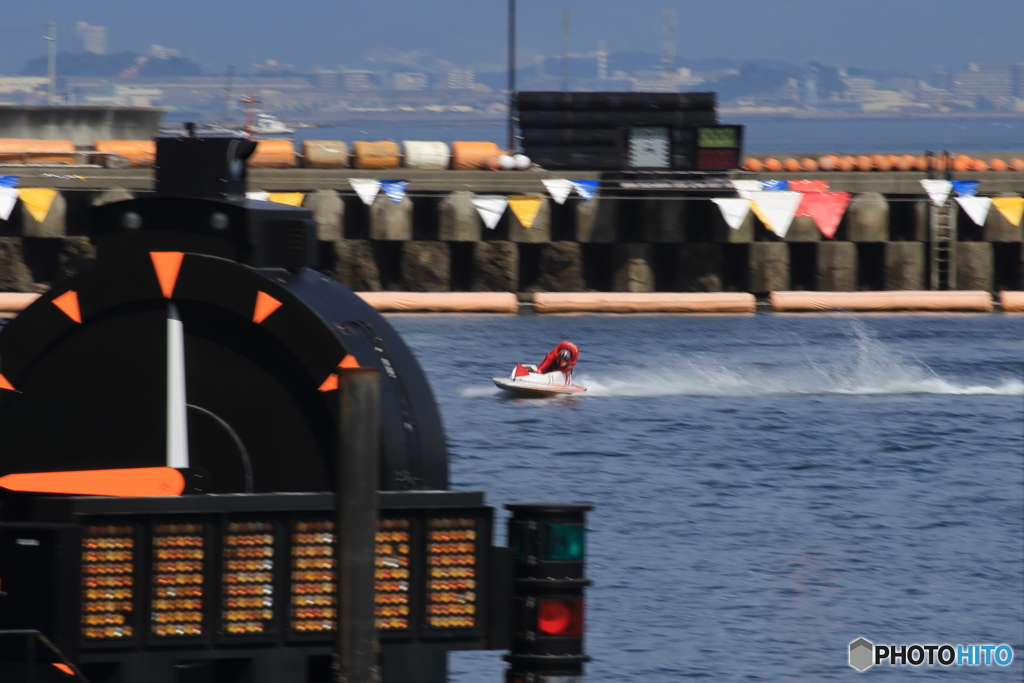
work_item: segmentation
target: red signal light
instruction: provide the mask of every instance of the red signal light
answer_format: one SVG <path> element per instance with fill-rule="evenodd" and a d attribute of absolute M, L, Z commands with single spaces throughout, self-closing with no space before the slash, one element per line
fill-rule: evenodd
<path fill-rule="evenodd" d="M 557 636 L 576 637 L 582 637 L 583 631 L 583 600 L 549 600 L 539 599 L 537 617 L 538 629 L 545 634 Z"/>

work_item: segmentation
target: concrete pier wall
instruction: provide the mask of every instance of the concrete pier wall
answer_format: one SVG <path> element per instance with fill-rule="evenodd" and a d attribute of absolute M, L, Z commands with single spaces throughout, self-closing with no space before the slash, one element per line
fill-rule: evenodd
<path fill-rule="evenodd" d="M 287 171 L 259 178 L 254 185 L 266 190 L 306 191 L 304 206 L 313 211 L 321 243 L 319 268 L 354 289 L 369 291 L 508 291 L 729 292 L 918 290 L 928 288 L 931 247 L 927 198 L 904 187 L 892 194 L 870 190 L 855 195 L 834 239 L 824 238 L 810 218 L 797 218 L 782 240 L 751 214 L 738 230 L 727 227 L 711 197 L 735 196 L 722 189 L 647 193 L 641 197 L 609 190 L 590 203 L 573 196 L 562 206 L 540 193 L 542 204 L 533 225 L 527 228 L 508 210 L 494 229 L 486 229 L 473 206 L 471 191 L 438 181 L 395 204 L 382 193 L 369 208 L 339 178 L 316 184 L 307 177 L 304 188 Z M 0 291 L 42 291 L 66 273 L 86 267 L 91 256 L 89 206 L 126 198 L 151 189 L 145 177 L 135 185 L 97 171 L 65 182 L 45 221 L 38 222 L 19 204 L 8 221 L 0 221 Z M 956 285 L 959 290 L 1024 290 L 1024 233 L 994 209 L 982 227 L 960 214 L 956 250 Z M 500 191 L 479 181 L 456 183 L 482 193 Z M 23 177 L 22 187 L 43 185 Z M 494 173 L 478 176 L 494 184 Z"/>
<path fill-rule="evenodd" d="M 71 140 L 78 147 L 90 147 L 98 140 L 147 140 L 159 135 L 159 129 L 164 111 L 157 108 L 89 106 L 28 106 L 0 105 L 0 138 L 47 139 Z"/>

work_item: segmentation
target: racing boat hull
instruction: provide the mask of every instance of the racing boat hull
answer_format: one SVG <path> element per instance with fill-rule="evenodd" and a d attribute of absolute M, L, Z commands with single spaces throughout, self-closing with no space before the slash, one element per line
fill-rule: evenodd
<path fill-rule="evenodd" d="M 540 373 L 534 372 L 535 368 L 517 364 L 510 376 L 491 378 L 496 386 L 517 396 L 535 398 L 563 395 L 579 394 L 586 391 L 585 387 L 572 383 L 571 373 L 563 373 L 559 371 L 548 373 Z"/>

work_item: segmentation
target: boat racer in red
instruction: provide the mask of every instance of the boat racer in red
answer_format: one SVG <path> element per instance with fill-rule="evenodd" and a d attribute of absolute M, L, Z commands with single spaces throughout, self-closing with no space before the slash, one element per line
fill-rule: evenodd
<path fill-rule="evenodd" d="M 573 343 L 569 341 L 562 341 L 550 352 L 546 356 L 537 369 L 537 373 L 548 373 L 558 370 L 566 374 L 570 374 L 577 361 L 579 354 L 579 348 Z"/>

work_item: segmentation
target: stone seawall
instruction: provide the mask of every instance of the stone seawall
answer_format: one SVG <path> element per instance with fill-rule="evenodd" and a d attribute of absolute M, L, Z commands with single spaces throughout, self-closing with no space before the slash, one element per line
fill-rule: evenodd
<path fill-rule="evenodd" d="M 743 174 L 741 178 L 825 178 L 835 190 L 855 193 L 834 240 L 824 238 L 809 218 L 796 218 L 785 239 L 779 239 L 751 214 L 738 231 L 728 228 L 711 198 L 736 196 L 721 180 L 694 186 L 693 176 L 661 176 L 636 184 L 605 176 L 599 196 L 588 203 L 574 196 L 561 206 L 545 194 L 540 179 L 567 176 L 545 172 L 420 172 L 396 169 L 387 172 L 288 170 L 250 172 L 250 189 L 307 193 L 303 205 L 315 212 L 321 248 L 319 268 L 357 291 L 493 291 L 726 292 L 921 290 L 931 288 L 932 251 L 929 201 L 918 182 L 924 173 L 831 173 L 826 176 L 791 174 Z M 21 175 L 21 187 L 50 186 L 61 190 L 44 222 L 37 222 L 21 204 L 8 221 L 0 221 L 0 291 L 40 291 L 64 275 L 86 267 L 92 257 L 88 208 L 152 190 L 150 170 L 3 168 L 0 173 Z M 959 211 L 953 255 L 954 290 L 1024 290 L 1024 233 L 995 210 L 980 227 Z M 494 230 L 485 228 L 472 203 L 473 193 L 533 195 L 543 200 L 536 222 L 528 230 L 508 210 Z M 353 177 L 399 177 L 409 180 L 408 195 L 397 205 L 382 193 L 367 207 L 347 183 Z M 973 176 L 983 181 L 979 195 L 1019 195 L 1024 188 L 1024 173 Z M 598 173 L 573 173 L 572 178 L 602 179 Z"/>

